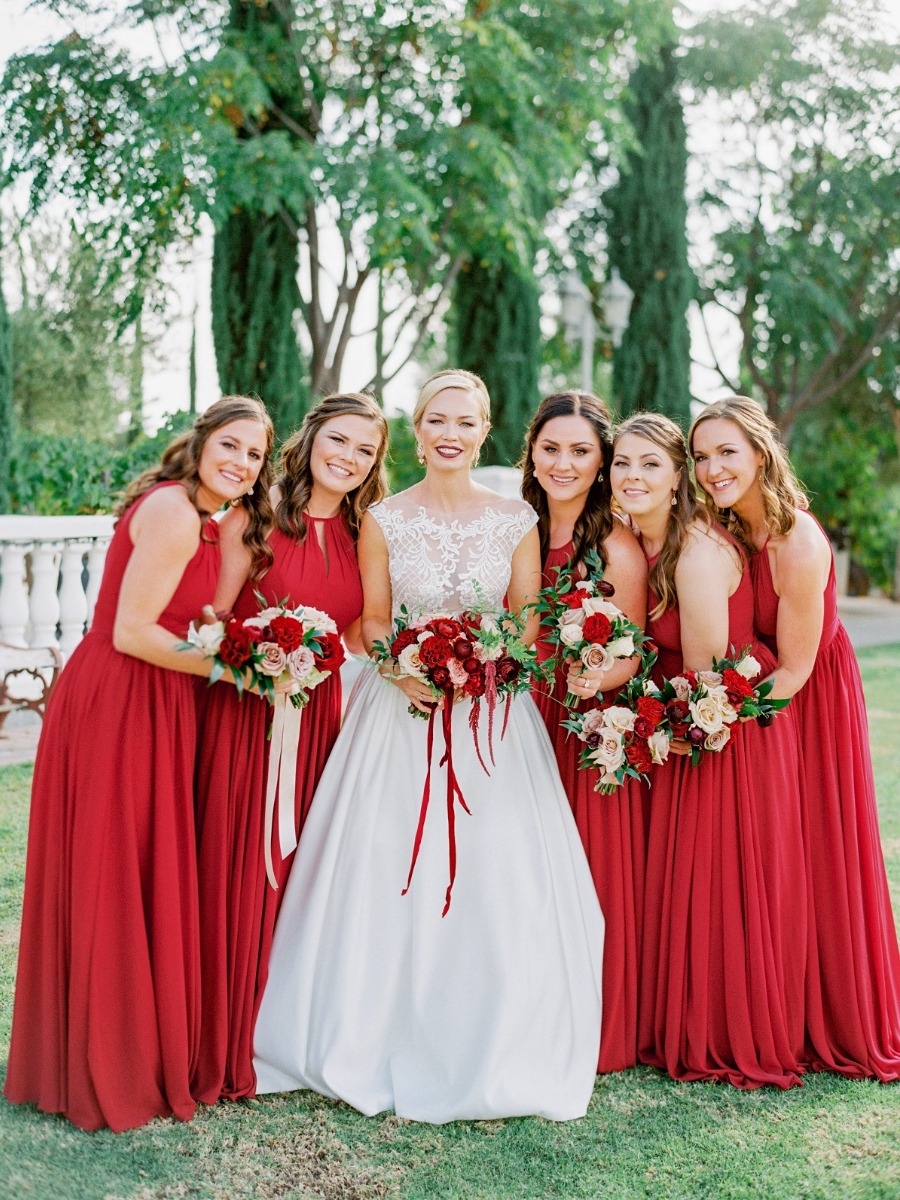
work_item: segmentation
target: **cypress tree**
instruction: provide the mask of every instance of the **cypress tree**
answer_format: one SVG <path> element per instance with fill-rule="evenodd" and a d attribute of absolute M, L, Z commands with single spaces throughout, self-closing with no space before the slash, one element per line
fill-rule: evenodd
<path fill-rule="evenodd" d="M 488 264 L 478 261 L 460 272 L 454 291 L 455 361 L 459 366 L 476 372 L 486 382 L 492 403 L 492 432 L 482 451 L 482 462 L 512 466 L 520 457 L 526 426 L 539 402 L 539 373 L 541 354 L 539 290 L 532 276 L 505 263 Z"/>
<path fill-rule="evenodd" d="M 10 502 L 9 475 L 12 452 L 13 422 L 13 382 L 12 359 L 12 339 L 10 323 L 2 288 L 0 285 L 0 512 L 9 512 Z"/>
<path fill-rule="evenodd" d="M 690 343 L 686 312 L 694 289 L 694 278 L 687 261 L 686 132 L 672 47 L 665 47 L 656 61 L 640 64 L 632 76 L 626 108 L 643 153 L 630 153 L 620 180 L 607 196 L 610 263 L 635 292 L 628 327 L 614 358 L 613 389 L 617 407 L 623 415 L 639 409 L 660 411 L 686 427 L 690 420 Z"/>
<path fill-rule="evenodd" d="M 297 239 L 278 214 L 270 215 L 258 210 L 237 208 L 215 234 L 212 273 L 212 326 L 221 391 L 257 395 L 265 402 L 281 439 L 297 428 L 306 403 L 305 375 L 293 319 L 300 305 Z M 268 54 L 272 39 L 289 39 L 290 7 L 267 0 L 231 0 L 229 32 L 251 56 Z M 299 123 L 304 116 L 293 96 L 273 96 L 276 105 Z"/>

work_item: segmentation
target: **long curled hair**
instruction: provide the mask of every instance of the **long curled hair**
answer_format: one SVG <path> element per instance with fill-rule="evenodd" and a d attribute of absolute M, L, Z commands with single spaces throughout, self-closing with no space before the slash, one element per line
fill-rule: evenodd
<path fill-rule="evenodd" d="M 711 403 L 692 423 L 688 438 L 691 454 L 694 455 L 694 437 L 698 427 L 706 421 L 718 419 L 730 421 L 737 425 L 749 443 L 763 458 L 759 476 L 759 484 L 763 499 L 767 531 L 774 536 L 785 536 L 794 528 L 797 509 L 808 510 L 809 501 L 793 469 L 778 429 L 758 403 L 749 397 L 734 395 Z M 701 489 L 706 507 L 749 550 L 755 550 L 750 538 L 750 532 L 741 517 L 734 510 L 717 510 L 713 497 Z"/>
<path fill-rule="evenodd" d="M 709 513 L 697 498 L 689 470 L 687 448 L 683 432 L 675 422 L 662 414 L 647 412 L 637 412 L 620 423 L 614 431 L 613 448 L 623 436 L 630 434 L 646 439 L 658 447 L 671 461 L 675 470 L 680 473 L 668 519 L 663 547 L 650 571 L 649 583 L 659 602 L 650 615 L 654 620 L 667 610 L 676 606 L 675 569 L 690 526 L 698 517 L 708 526 L 712 523 Z"/>
<path fill-rule="evenodd" d="M 275 511 L 275 521 L 279 529 L 300 543 L 307 536 L 308 526 L 304 514 L 313 491 L 311 456 L 313 443 L 318 433 L 328 421 L 341 416 L 359 416 L 371 421 L 377 428 L 378 447 L 371 469 L 361 484 L 342 498 L 341 507 L 354 540 L 358 538 L 360 524 L 364 511 L 387 496 L 388 486 L 385 464 L 389 432 L 384 412 L 373 397 L 365 393 L 347 392 L 327 396 L 306 414 L 301 428 L 284 443 L 281 452 L 276 482 L 282 492 Z"/>
<path fill-rule="evenodd" d="M 546 560 L 550 545 L 550 520 L 547 494 L 535 476 L 533 452 L 536 441 L 547 422 L 557 417 L 580 416 L 588 422 L 597 438 L 601 451 L 600 478 L 594 480 L 588 493 L 581 513 L 575 523 L 573 534 L 573 555 L 575 563 L 580 563 L 588 551 L 595 549 L 605 567 L 607 560 L 603 544 L 613 528 L 609 471 L 612 458 L 612 426 L 608 410 L 603 400 L 588 392 L 573 390 L 549 395 L 541 401 L 528 427 L 523 455 L 519 463 L 523 472 L 522 497 L 537 511 L 542 563 Z"/>
<path fill-rule="evenodd" d="M 224 426 L 240 420 L 251 420 L 261 425 L 266 435 L 265 457 L 252 493 L 242 495 L 236 503 L 246 511 L 248 520 L 242 538 L 251 555 L 250 579 L 260 579 L 271 563 L 273 555 L 265 537 L 274 519 L 268 493 L 272 482 L 271 454 L 274 440 L 274 432 L 271 420 L 263 404 L 255 398 L 237 395 L 227 395 L 215 402 L 196 418 L 191 429 L 178 436 L 165 450 L 159 464 L 145 471 L 129 485 L 113 509 L 118 518 L 154 485 L 166 481 L 177 481 L 183 484 L 191 501 L 201 514 L 201 535 L 206 541 L 205 526 L 211 514 L 201 511 L 196 498 L 200 487 L 199 464 L 204 447 L 211 434 Z"/>

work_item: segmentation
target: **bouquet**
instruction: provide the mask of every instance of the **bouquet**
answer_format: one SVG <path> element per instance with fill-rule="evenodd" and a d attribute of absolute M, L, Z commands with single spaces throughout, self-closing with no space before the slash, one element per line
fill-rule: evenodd
<path fill-rule="evenodd" d="M 671 739 L 665 726 L 666 706 L 660 699 L 646 693 L 650 669 L 656 655 L 646 658 L 643 672 L 631 679 L 609 704 L 599 705 L 583 713 L 572 714 L 562 725 L 584 743 L 577 766 L 581 769 L 595 769 L 600 773 L 593 789 L 602 794 L 612 794 L 628 778 L 648 780 L 651 766 L 667 761 Z"/>
<path fill-rule="evenodd" d="M 482 702 L 487 708 L 488 757 L 494 765 L 493 736 L 495 713 L 498 703 L 506 701 L 501 737 L 505 735 L 511 696 L 529 690 L 533 676 L 541 672 L 535 653 L 521 642 L 525 622 L 517 615 L 506 612 L 467 611 L 457 615 L 433 614 L 413 620 L 404 605 L 395 624 L 390 641 L 374 643 L 373 656 L 379 664 L 391 666 L 396 676 L 414 677 L 428 683 L 436 701 L 429 714 L 410 704 L 409 714 L 428 720 L 427 771 L 408 879 L 403 895 L 409 890 L 421 842 L 430 797 L 431 763 L 437 703 L 443 697 L 441 719 L 445 748 L 441 764 L 447 765 L 447 802 L 450 862 L 450 878 L 442 916 L 449 910 L 456 865 L 454 805 L 457 799 L 466 813 L 470 813 L 454 773 L 452 749 L 452 710 L 457 694 L 472 700 L 468 721 L 480 765 L 489 774 L 479 743 L 479 725 Z"/>
<path fill-rule="evenodd" d="M 242 620 L 235 618 L 191 625 L 182 648 L 195 647 L 214 661 L 209 680 L 211 685 L 230 672 L 240 695 L 247 684 L 247 674 L 263 696 L 274 704 L 276 696 L 275 682 L 293 683 L 289 698 L 295 707 L 302 708 L 308 703 L 311 691 L 343 664 L 345 654 L 335 623 L 325 612 L 305 606 L 289 609 L 285 601 L 273 607 L 265 607 L 265 598 L 255 593 L 263 609 L 255 616 Z"/>
<path fill-rule="evenodd" d="M 628 620 L 624 613 L 609 599 L 615 592 L 613 585 L 603 579 L 603 567 L 596 550 L 585 555 L 584 562 L 587 573 L 584 579 L 577 578 L 573 567 L 559 568 L 555 583 L 541 590 L 533 609 L 542 616 L 544 625 L 550 629 L 546 640 L 557 649 L 554 658 L 558 665 L 563 666 L 581 662 L 586 670 L 604 670 L 617 660 L 630 658 L 641 651 L 649 640 L 641 628 Z M 563 702 L 571 709 L 579 705 L 579 698 L 568 691 Z"/>
<path fill-rule="evenodd" d="M 686 671 L 681 675 L 664 680 L 660 686 L 647 679 L 644 688 L 646 696 L 664 705 L 665 715 L 662 725 L 670 739 L 680 739 L 689 743 L 691 763 L 697 766 L 704 752 L 721 752 L 732 738 L 731 726 L 742 719 L 755 719 L 761 725 L 771 724 L 776 714 L 789 703 L 789 699 L 770 699 L 771 680 L 755 686 L 752 682 L 761 672 L 761 665 L 746 648 L 735 656 L 714 661 L 711 671 Z"/>
<path fill-rule="evenodd" d="M 264 854 L 268 879 L 274 890 L 278 888 L 272 858 L 272 831 L 278 814 L 279 849 L 283 858 L 296 848 L 295 798 L 301 710 L 309 701 L 311 691 L 342 665 L 346 655 L 334 621 L 323 611 L 302 605 L 291 609 L 285 601 L 267 608 L 264 596 L 255 593 L 262 610 L 255 616 L 241 620 L 236 618 L 192 624 L 182 648 L 195 647 L 213 661 L 210 685 L 230 672 L 240 696 L 247 685 L 247 676 L 275 710 L 269 734 L 270 745 L 264 816 Z M 288 690 L 275 690 L 278 683 L 290 685 Z"/>

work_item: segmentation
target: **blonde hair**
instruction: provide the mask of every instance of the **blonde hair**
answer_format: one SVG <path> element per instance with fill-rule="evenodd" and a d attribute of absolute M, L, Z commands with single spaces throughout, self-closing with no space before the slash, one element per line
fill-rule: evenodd
<path fill-rule="evenodd" d="M 372 467 L 361 484 L 342 498 L 341 507 L 354 540 L 358 539 L 359 528 L 363 513 L 387 495 L 388 487 L 384 462 L 388 447 L 389 429 L 384 413 L 374 397 L 365 393 L 346 392 L 328 395 L 306 414 L 301 428 L 284 443 L 281 451 L 277 483 L 281 490 L 281 497 L 276 508 L 275 517 L 278 528 L 300 543 L 307 536 L 307 524 L 304 515 L 313 490 L 313 479 L 310 465 L 313 442 L 321 429 L 330 420 L 344 415 L 358 416 L 371 421 L 378 429 L 378 445 Z"/>
<path fill-rule="evenodd" d="M 669 511 L 663 547 L 649 573 L 649 583 L 659 602 L 650 615 L 654 620 L 677 604 L 675 573 L 677 563 L 691 524 L 699 517 L 707 524 L 711 524 L 711 518 L 696 496 L 688 467 L 687 445 L 681 428 L 670 418 L 661 414 L 646 412 L 637 412 L 618 425 L 614 433 L 612 450 L 623 436 L 630 434 L 649 440 L 666 454 L 680 474 L 674 495 L 675 502 Z"/>
<path fill-rule="evenodd" d="M 474 395 L 478 401 L 482 417 L 487 424 L 490 420 L 490 398 L 486 386 L 481 378 L 473 373 L 462 369 L 450 368 L 435 373 L 427 380 L 420 391 L 412 416 L 413 427 L 419 424 L 428 405 L 434 397 L 444 390 L 459 389 Z"/>
<path fill-rule="evenodd" d="M 265 538 L 274 517 L 268 495 L 271 484 L 271 455 L 274 439 L 273 424 L 263 404 L 255 398 L 238 395 L 228 395 L 215 402 L 196 418 L 191 429 L 178 436 L 165 450 L 159 464 L 145 471 L 128 486 L 113 511 L 119 517 L 151 488 L 162 481 L 177 481 L 183 484 L 192 503 L 197 507 L 197 494 L 200 487 L 199 465 L 204 446 L 212 433 L 226 425 L 241 420 L 250 420 L 262 425 L 266 440 L 265 457 L 252 491 L 240 497 L 238 503 L 246 511 L 248 519 L 242 539 L 251 554 L 250 579 L 260 579 L 271 564 L 273 553 Z M 204 527 L 211 514 L 201 513 Z"/>
<path fill-rule="evenodd" d="M 734 395 L 712 403 L 693 421 L 688 438 L 691 454 L 696 431 L 703 422 L 718 419 L 730 421 L 737 425 L 753 449 L 763 457 L 759 478 L 768 533 L 775 536 L 786 536 L 796 524 L 796 511 L 809 509 L 809 501 L 791 465 L 779 432 L 760 404 L 749 397 Z M 741 517 L 731 510 L 719 511 L 712 497 L 702 489 L 705 507 L 722 522 L 746 548 L 753 550 L 749 531 Z"/>

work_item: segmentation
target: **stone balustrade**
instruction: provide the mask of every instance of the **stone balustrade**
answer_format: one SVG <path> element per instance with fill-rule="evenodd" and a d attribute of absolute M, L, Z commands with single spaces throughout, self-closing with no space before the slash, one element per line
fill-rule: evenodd
<path fill-rule="evenodd" d="M 82 638 L 90 621 L 100 584 L 107 549 L 112 535 L 114 519 L 111 515 L 87 516 L 34 516 L 0 515 L 0 640 L 18 646 L 57 647 L 65 658 Z"/>

